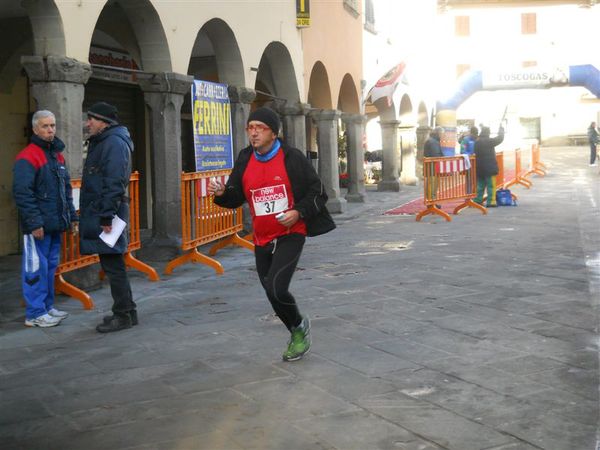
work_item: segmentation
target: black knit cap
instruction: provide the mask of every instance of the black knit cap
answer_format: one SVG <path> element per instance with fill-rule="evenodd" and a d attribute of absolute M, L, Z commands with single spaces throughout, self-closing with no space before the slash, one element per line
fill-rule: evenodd
<path fill-rule="evenodd" d="M 254 121 L 259 121 L 267 125 L 276 135 L 279 133 L 280 125 L 280 121 L 279 117 L 276 112 L 271 109 L 267 107 L 261 107 L 250 113 L 247 123 Z"/>
<path fill-rule="evenodd" d="M 87 115 L 107 123 L 110 125 L 117 125 L 119 122 L 118 111 L 116 107 L 105 102 L 98 102 L 91 106 L 87 112 Z"/>

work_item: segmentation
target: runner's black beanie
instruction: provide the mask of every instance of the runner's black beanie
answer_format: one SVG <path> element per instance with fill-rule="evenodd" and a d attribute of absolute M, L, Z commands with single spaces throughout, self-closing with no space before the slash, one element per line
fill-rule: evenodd
<path fill-rule="evenodd" d="M 278 135 L 280 127 L 280 121 L 279 117 L 276 112 L 271 109 L 267 107 L 261 107 L 250 113 L 247 123 L 254 121 L 259 121 L 265 124 L 277 135 Z"/>

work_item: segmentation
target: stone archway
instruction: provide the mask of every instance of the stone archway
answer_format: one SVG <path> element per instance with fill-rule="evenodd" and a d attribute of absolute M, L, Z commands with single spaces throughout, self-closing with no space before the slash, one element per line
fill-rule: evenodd
<path fill-rule="evenodd" d="M 273 41 L 265 48 L 259 64 L 255 85 L 256 98 L 253 103 L 253 107 L 265 105 L 273 108 L 282 116 L 283 134 L 284 140 L 290 145 L 303 150 L 307 148 L 306 142 L 305 119 L 307 112 L 307 105 L 300 103 L 298 82 L 296 76 L 291 56 L 287 48 L 281 42 Z"/>
<path fill-rule="evenodd" d="M 21 3 L 30 19 L 34 38 L 34 55 L 40 56 L 55 55 L 65 55 L 66 47 L 62 19 L 54 0 L 24 0 Z M 12 3 L 17 3 L 19 2 L 8 0 Z"/>
<path fill-rule="evenodd" d="M 337 108 L 345 113 L 352 114 L 360 114 L 360 103 L 359 96 L 356 84 L 353 78 L 350 74 L 345 74 L 342 81 L 339 92 Z"/>
<path fill-rule="evenodd" d="M 333 106 L 328 73 L 324 65 L 321 61 L 317 61 L 312 68 L 309 80 L 309 85 L 307 101 L 311 108 L 318 110 L 331 110 Z M 314 159 L 318 158 L 319 144 L 316 123 L 314 117 L 308 116 L 306 120 L 306 135 L 308 150 L 310 150 L 309 155 Z"/>
<path fill-rule="evenodd" d="M 109 36 L 119 43 L 120 48 L 126 50 L 138 63 L 139 68 L 147 72 L 170 72 L 172 67 L 169 49 L 163 25 L 157 12 L 150 0 L 108 0 L 97 21 L 92 39 L 91 46 L 99 39 L 97 32 L 102 32 Z"/>
<path fill-rule="evenodd" d="M 412 119 L 413 109 L 412 102 L 408 94 L 404 94 L 401 98 L 398 115 L 399 120 L 406 124 L 411 123 L 413 118 Z"/>
<path fill-rule="evenodd" d="M 278 101 L 285 102 L 292 104 L 300 101 L 298 85 L 291 56 L 284 44 L 274 41 L 269 44 L 265 49 L 261 58 L 258 69 L 255 86 L 257 93 L 256 104 L 272 102 L 276 97 Z"/>
<path fill-rule="evenodd" d="M 245 86 L 245 79 L 241 55 L 237 41 L 233 31 L 225 21 L 215 18 L 205 23 L 198 33 L 193 47 L 187 74 L 192 75 L 197 79 L 225 83 L 231 86 Z"/>
<path fill-rule="evenodd" d="M 197 34 L 190 58 L 187 73 L 195 79 L 223 83 L 229 85 L 229 95 L 231 104 L 234 157 L 247 143 L 245 128 L 245 123 L 250 109 L 250 105 L 256 96 L 253 91 L 245 87 L 245 77 L 242 59 L 237 40 L 233 31 L 225 21 L 215 18 L 205 23 Z M 184 115 L 184 120 L 182 120 L 182 137 L 183 167 L 184 171 L 195 171 L 195 164 L 192 123 L 191 116 Z M 188 113 L 191 109 L 191 96 L 188 92 L 185 97 L 183 112 Z"/>
<path fill-rule="evenodd" d="M 313 67 L 310 77 L 307 100 L 311 107 L 321 109 L 331 109 L 333 105 L 328 73 L 324 65 L 321 61 L 317 61 Z"/>
<path fill-rule="evenodd" d="M 416 168 L 417 141 L 415 117 L 412 101 L 409 95 L 405 93 L 401 97 L 398 116 L 400 121 L 399 126 L 400 152 L 401 165 L 400 168 L 400 183 L 407 185 L 414 185 L 417 183 Z"/>
<path fill-rule="evenodd" d="M 340 133 L 340 121 L 341 113 L 333 108 L 331 89 L 327 69 L 321 61 L 317 61 L 311 71 L 308 94 L 308 101 L 313 109 L 306 121 L 306 133 L 309 139 L 310 155 L 318 158 L 317 168 L 329 198 L 327 205 L 331 212 L 337 213 L 345 211 L 346 206 L 346 200 L 340 197 L 340 169 L 345 172 L 345 154 L 341 162 L 339 151 Z M 344 167 L 340 168 L 340 163 L 344 164 Z"/>
<path fill-rule="evenodd" d="M 365 202 L 365 181 L 364 158 L 363 140 L 366 117 L 360 114 L 360 103 L 356 85 L 351 75 L 347 73 L 343 78 L 338 97 L 338 104 L 337 109 L 342 111 L 342 126 L 344 138 L 342 142 L 345 146 L 345 150 L 347 162 L 347 193 L 345 197 L 348 202 Z"/>
<path fill-rule="evenodd" d="M 430 123 L 430 117 L 428 109 L 425 103 L 424 102 L 420 102 L 418 106 L 417 115 L 417 122 L 419 126 L 428 126 Z"/>

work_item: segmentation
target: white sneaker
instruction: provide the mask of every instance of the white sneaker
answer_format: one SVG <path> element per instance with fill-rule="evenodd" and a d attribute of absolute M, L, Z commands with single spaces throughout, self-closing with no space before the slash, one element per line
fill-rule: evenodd
<path fill-rule="evenodd" d="M 597 163 L 594 163 L 590 164 L 590 167 L 596 167 L 597 165 Z"/>
<path fill-rule="evenodd" d="M 56 326 L 60 324 L 61 320 L 60 318 L 54 317 L 49 314 L 45 314 L 34 319 L 25 319 L 25 326 L 32 327 L 51 327 Z"/>
<path fill-rule="evenodd" d="M 64 319 L 69 316 L 69 313 L 68 312 L 59 310 L 55 308 L 51 308 L 48 312 L 49 315 L 55 318 Z"/>

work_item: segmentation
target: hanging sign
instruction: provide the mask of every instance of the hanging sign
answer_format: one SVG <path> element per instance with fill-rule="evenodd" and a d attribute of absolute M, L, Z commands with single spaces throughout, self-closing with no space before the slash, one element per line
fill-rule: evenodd
<path fill-rule="evenodd" d="M 299 28 L 306 27 L 310 27 L 310 0 L 296 0 L 296 26 Z"/>

